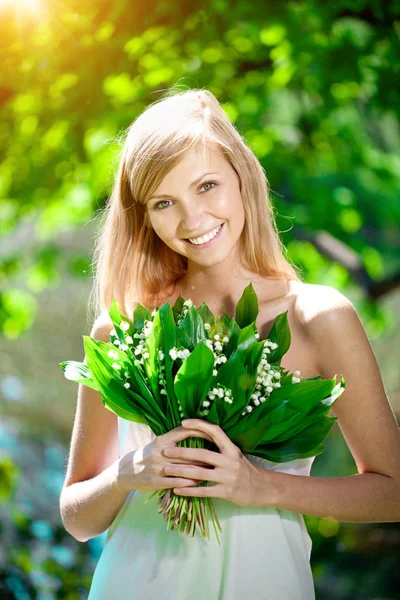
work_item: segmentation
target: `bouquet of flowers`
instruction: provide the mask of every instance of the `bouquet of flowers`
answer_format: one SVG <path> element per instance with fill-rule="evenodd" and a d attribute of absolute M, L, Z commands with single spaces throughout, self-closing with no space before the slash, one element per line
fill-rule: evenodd
<path fill-rule="evenodd" d="M 104 406 L 122 418 L 149 425 L 157 437 L 180 425 L 183 419 L 200 418 L 219 425 L 240 451 L 278 463 L 319 455 L 325 448 L 323 443 L 337 418 L 326 416 L 332 405 L 345 389 L 344 378 L 324 380 L 320 375 L 301 380 L 299 370 L 291 374 L 279 365 L 290 346 L 291 338 L 286 311 L 276 317 L 268 339 L 260 341 L 255 322 L 259 311 L 257 296 L 251 283 L 245 289 L 236 307 L 235 318 L 229 318 L 223 306 L 221 317 L 214 316 L 205 303 L 196 308 L 192 301 L 179 296 L 172 308 L 169 301 L 151 312 L 140 304 L 135 307 L 132 320 L 122 315 L 117 302 L 113 300 L 109 312 L 114 328 L 107 343 L 83 335 L 87 366 L 82 362 L 68 361 L 60 363 L 66 378 L 90 387 L 99 392 Z M 222 532 L 211 498 L 177 496 L 169 489 L 154 492 L 151 497 L 158 494 L 159 513 L 163 512 L 168 527 L 193 536 L 198 524 L 203 535 L 209 539 L 209 516 L 219 544 L 217 527 Z M 177 443 L 182 446 L 219 450 L 208 439 L 193 437 Z M 199 485 L 210 484 L 204 480 Z"/>

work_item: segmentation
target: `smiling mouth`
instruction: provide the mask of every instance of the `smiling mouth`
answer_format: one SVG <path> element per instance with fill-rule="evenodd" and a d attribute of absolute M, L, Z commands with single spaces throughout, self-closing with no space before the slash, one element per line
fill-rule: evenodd
<path fill-rule="evenodd" d="M 224 223 L 221 223 L 218 231 L 211 239 L 203 243 L 195 244 L 190 241 L 190 239 L 184 239 L 184 241 L 192 247 L 195 248 L 202 248 L 206 247 L 210 245 L 220 236 L 223 229 Z M 202 237 L 204 236 L 199 236 Z"/>

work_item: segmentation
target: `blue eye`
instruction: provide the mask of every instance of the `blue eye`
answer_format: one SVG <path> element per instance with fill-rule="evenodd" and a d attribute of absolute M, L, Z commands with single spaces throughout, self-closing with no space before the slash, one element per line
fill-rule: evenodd
<path fill-rule="evenodd" d="M 164 200 L 159 202 L 158 202 L 154 205 L 154 209 L 157 210 L 163 210 L 166 208 L 168 208 L 168 206 L 163 208 L 160 207 L 161 204 L 170 202 L 172 202 L 168 200 Z M 214 181 L 207 181 L 200 185 L 201 189 L 202 188 L 207 185 L 212 185 L 213 187 L 209 188 L 206 190 L 204 191 L 208 191 L 218 184 Z"/>

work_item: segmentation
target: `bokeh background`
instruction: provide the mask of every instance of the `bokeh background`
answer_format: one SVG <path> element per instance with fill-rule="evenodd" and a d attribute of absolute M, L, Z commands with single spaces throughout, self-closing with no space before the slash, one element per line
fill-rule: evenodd
<path fill-rule="evenodd" d="M 216 95 L 265 168 L 270 183 L 279 229 L 293 261 L 302 268 L 306 281 L 334 286 L 353 301 L 374 349 L 394 415 L 400 416 L 400 158 L 399 147 L 400 3 L 396 0 L 279 1 L 209 0 L 198 1 L 136 0 L 0 0 L 0 373 L 0 597 L 4 599 L 86 599 L 95 565 L 104 543 L 104 535 L 82 545 L 63 530 L 57 502 L 64 477 L 76 404 L 76 385 L 65 380 L 58 362 L 68 359 L 83 360 L 82 336 L 89 333 L 92 321 L 86 307 L 91 284 L 90 252 L 98 225 L 96 217 L 109 195 L 120 150 L 119 138 L 135 116 L 172 86 L 182 89 L 205 87 Z M 318 599 L 389 600 L 399 597 L 400 524 L 396 523 L 342 523 L 304 515 L 313 542 L 312 565 Z M 312 475 L 333 477 L 357 473 L 355 463 L 336 424 L 326 443 L 326 451 L 314 460 Z"/>

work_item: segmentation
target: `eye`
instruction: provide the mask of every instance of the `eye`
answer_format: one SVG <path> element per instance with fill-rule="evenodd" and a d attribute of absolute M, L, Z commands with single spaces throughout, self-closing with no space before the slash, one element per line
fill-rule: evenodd
<path fill-rule="evenodd" d="M 163 201 L 158 202 L 154 205 L 154 209 L 159 209 L 161 204 L 168 202 L 171 202 L 167 200 L 163 200 Z M 161 210 L 163 209 L 162 207 Z M 164 208 L 166 208 L 165 206 Z"/>
<path fill-rule="evenodd" d="M 172 202 L 168 200 L 163 200 L 158 202 L 153 206 L 154 210 L 163 210 L 169 206 L 163 206 L 165 207 L 159 206 L 165 203 Z M 200 189 L 205 187 L 203 186 L 213 186 L 205 190 L 206 192 L 208 191 L 217 185 L 217 182 L 213 181 L 207 181 L 202 184 L 201 183 Z"/>
<path fill-rule="evenodd" d="M 204 183 L 199 187 L 204 188 L 202 187 L 210 185 L 214 186 L 217 185 L 217 182 L 213 181 L 208 181 Z M 209 191 L 207 190 L 212 189 L 214 188 L 209 188 L 205 191 Z"/>

